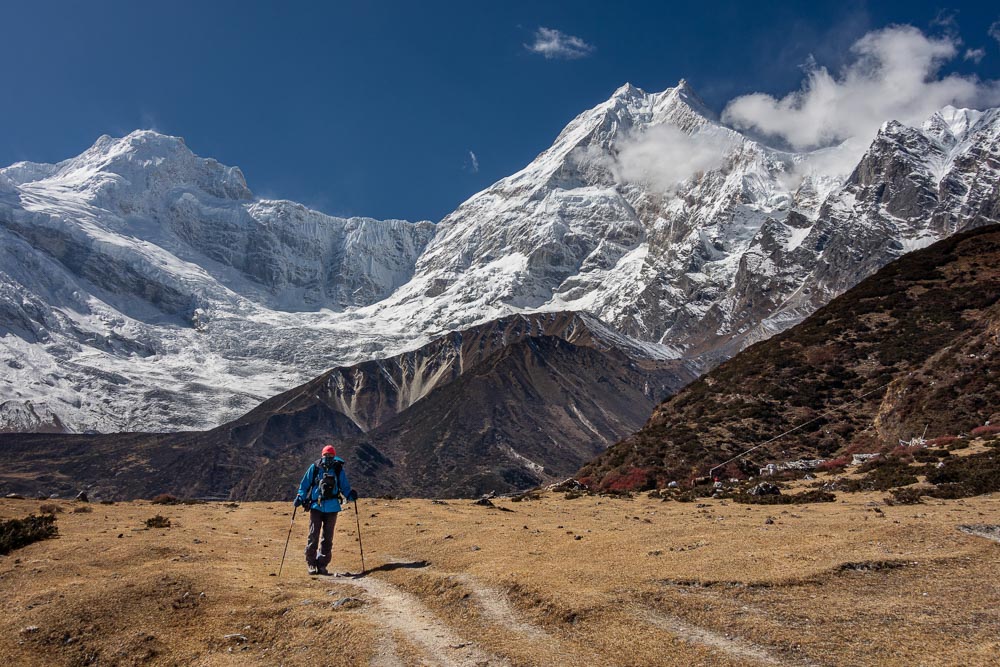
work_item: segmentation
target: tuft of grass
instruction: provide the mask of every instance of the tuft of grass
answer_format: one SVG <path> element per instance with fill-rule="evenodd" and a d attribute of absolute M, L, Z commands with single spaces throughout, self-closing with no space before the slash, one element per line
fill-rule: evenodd
<path fill-rule="evenodd" d="M 24 519 L 11 519 L 0 523 L 0 555 L 5 555 L 16 549 L 26 546 L 34 542 L 55 537 L 58 532 L 53 513 L 40 516 L 30 515 Z"/>
<path fill-rule="evenodd" d="M 51 503 L 47 503 L 39 506 L 39 512 L 42 514 L 47 514 L 52 515 L 63 512 L 63 508 L 58 505 Z"/>

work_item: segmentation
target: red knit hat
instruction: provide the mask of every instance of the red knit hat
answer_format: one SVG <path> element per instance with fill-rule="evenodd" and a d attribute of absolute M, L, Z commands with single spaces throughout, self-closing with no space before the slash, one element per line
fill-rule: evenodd
<path fill-rule="evenodd" d="M 332 445 L 328 445 L 323 448 L 322 452 L 322 456 L 336 456 L 336 450 Z"/>

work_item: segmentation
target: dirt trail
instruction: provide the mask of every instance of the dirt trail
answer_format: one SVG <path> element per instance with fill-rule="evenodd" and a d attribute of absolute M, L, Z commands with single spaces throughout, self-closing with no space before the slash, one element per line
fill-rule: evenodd
<path fill-rule="evenodd" d="M 730 637 L 712 630 L 692 624 L 677 617 L 650 610 L 644 610 L 637 615 L 642 620 L 667 631 L 688 643 L 705 646 L 722 652 L 740 661 L 749 661 L 759 664 L 786 667 L 797 667 L 808 664 L 790 660 L 772 653 L 769 649 L 740 638 Z"/>
<path fill-rule="evenodd" d="M 409 642 L 418 647 L 425 653 L 426 663 L 446 667 L 459 667 L 510 666 L 506 660 L 485 652 L 472 643 L 460 637 L 415 597 L 390 584 L 369 576 L 355 579 L 338 577 L 334 579 L 338 584 L 346 584 L 358 587 L 367 592 L 378 604 L 377 620 L 380 628 L 390 632 L 399 632 Z M 391 646 L 380 647 L 380 654 L 374 662 L 377 666 L 399 664 L 399 660 Z"/>
<path fill-rule="evenodd" d="M 553 637 L 539 626 L 520 620 L 504 592 L 485 586 L 472 576 L 464 573 L 453 576 L 460 582 L 472 591 L 476 601 L 490 621 L 533 641 L 553 641 Z"/>

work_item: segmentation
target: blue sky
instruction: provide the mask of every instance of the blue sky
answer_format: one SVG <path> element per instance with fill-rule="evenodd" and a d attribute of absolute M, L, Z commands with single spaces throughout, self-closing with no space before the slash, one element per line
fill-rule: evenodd
<path fill-rule="evenodd" d="M 655 92 L 686 78 L 710 106 L 721 112 L 731 98 L 758 91 L 780 97 L 802 86 L 805 65 L 811 59 L 835 72 L 851 63 L 850 45 L 867 33 L 894 24 L 911 24 L 930 36 L 946 35 L 959 49 L 943 70 L 988 80 L 1000 78 L 1000 7 L 984 2 L 815 2 L 807 3 L 526 2 L 100 2 L 16 2 L 0 8 L 4 34 L 3 102 L 0 106 L 0 165 L 24 159 L 51 162 L 78 154 L 102 134 L 121 135 L 140 127 L 183 136 L 195 152 L 242 168 L 257 195 L 293 199 L 334 214 L 438 220 L 473 193 L 528 163 L 578 113 L 604 100 L 625 81 Z"/>

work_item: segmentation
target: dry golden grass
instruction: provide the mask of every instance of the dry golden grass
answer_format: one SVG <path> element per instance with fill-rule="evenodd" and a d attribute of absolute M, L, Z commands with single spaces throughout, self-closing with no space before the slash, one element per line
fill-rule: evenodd
<path fill-rule="evenodd" d="M 93 513 L 72 513 L 73 502 L 57 501 L 67 510 L 57 516 L 60 538 L 31 545 L 0 559 L 0 659 L 16 665 L 132 664 L 389 665 L 572 665 L 585 662 L 604 665 L 995 665 L 1000 645 L 1000 544 L 956 530 L 959 524 L 1000 523 L 1000 498 L 991 496 L 910 506 L 884 506 L 881 494 L 838 494 L 838 502 L 799 506 L 747 506 L 718 500 L 686 503 L 582 497 L 571 501 L 550 493 L 535 502 L 495 501 L 504 511 L 457 500 L 441 504 L 425 500 L 360 500 L 366 563 L 376 570 L 362 579 L 307 577 L 302 557 L 306 520 L 297 517 L 283 577 L 274 578 L 288 526 L 290 504 L 162 506 L 140 502 L 93 506 Z M 360 571 L 353 510 L 338 525 L 333 569 Z M 0 518 L 22 517 L 37 510 L 38 501 L 2 500 Z M 171 519 L 171 528 L 145 530 L 145 520 L 159 513 Z M 351 596 L 364 602 L 335 609 L 331 603 Z M 874 569 L 858 570 L 844 564 L 879 563 Z"/>

